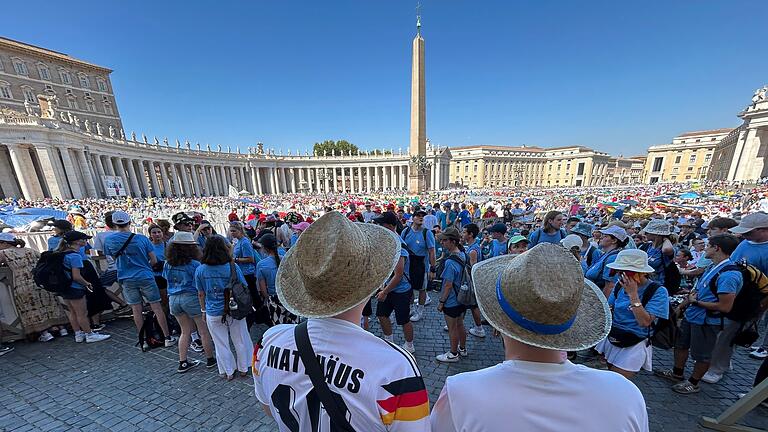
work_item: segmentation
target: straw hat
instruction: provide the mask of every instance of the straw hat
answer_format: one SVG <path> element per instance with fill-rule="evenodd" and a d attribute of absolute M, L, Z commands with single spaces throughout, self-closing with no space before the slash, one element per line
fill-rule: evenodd
<path fill-rule="evenodd" d="M 615 261 L 605 265 L 607 267 L 612 269 L 630 271 L 641 273 L 654 273 L 655 269 L 648 264 L 648 256 L 645 251 L 638 249 L 626 249 L 619 252 L 616 257 Z"/>
<path fill-rule="evenodd" d="M 529 345 L 552 350 L 576 351 L 594 346 L 607 335 L 611 327 L 611 313 L 603 293 L 598 287 L 584 278 L 578 261 L 574 260 L 571 253 L 558 245 L 543 243 L 520 255 L 506 255 L 479 262 L 472 267 L 472 274 L 479 308 L 490 324 L 506 336 Z"/>
<path fill-rule="evenodd" d="M 672 227 L 670 223 L 665 220 L 661 219 L 653 219 L 649 221 L 649 222 L 641 232 L 645 234 L 652 234 L 666 236 L 672 234 Z"/>
<path fill-rule="evenodd" d="M 351 309 L 370 297 L 389 277 L 399 260 L 401 248 L 399 238 L 390 230 L 374 224 L 352 223 L 339 212 L 330 212 L 321 217 L 307 228 L 294 246 L 290 248 L 282 260 L 276 276 L 276 288 L 279 299 L 288 310 L 295 314 L 311 318 L 330 317 Z"/>

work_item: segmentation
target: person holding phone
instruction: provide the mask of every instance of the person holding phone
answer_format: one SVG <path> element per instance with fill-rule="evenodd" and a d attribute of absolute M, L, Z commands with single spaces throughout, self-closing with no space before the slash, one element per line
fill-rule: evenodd
<path fill-rule="evenodd" d="M 609 295 L 608 302 L 613 312 L 613 323 L 609 335 L 594 348 L 604 356 L 610 370 L 618 373 L 629 379 L 642 369 L 652 371 L 652 347 L 649 340 L 652 334 L 652 326 L 657 318 L 667 319 L 669 315 L 669 297 L 666 288 L 650 279 L 655 270 L 648 263 L 648 255 L 644 251 L 637 249 L 626 249 L 619 252 L 614 261 L 605 265 L 618 277 L 618 282 Z"/>

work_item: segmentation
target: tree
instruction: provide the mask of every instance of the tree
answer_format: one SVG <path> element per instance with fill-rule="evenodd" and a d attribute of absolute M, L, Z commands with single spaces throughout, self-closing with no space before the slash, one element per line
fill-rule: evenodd
<path fill-rule="evenodd" d="M 323 155 L 324 153 L 328 155 L 337 154 L 335 155 L 348 154 L 356 154 L 360 149 L 355 145 L 345 140 L 340 140 L 336 141 L 330 140 L 324 140 L 326 141 L 314 143 L 313 152 L 318 155 Z"/>

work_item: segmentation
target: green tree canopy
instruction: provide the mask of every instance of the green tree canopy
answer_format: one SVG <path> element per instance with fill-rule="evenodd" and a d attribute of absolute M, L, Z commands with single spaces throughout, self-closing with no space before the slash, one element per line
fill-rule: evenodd
<path fill-rule="evenodd" d="M 330 140 L 326 140 L 322 142 L 316 142 L 313 147 L 313 152 L 320 156 L 324 154 L 330 155 L 335 152 L 336 155 L 345 154 L 356 154 L 360 149 L 355 145 L 345 140 L 340 140 L 336 141 Z"/>

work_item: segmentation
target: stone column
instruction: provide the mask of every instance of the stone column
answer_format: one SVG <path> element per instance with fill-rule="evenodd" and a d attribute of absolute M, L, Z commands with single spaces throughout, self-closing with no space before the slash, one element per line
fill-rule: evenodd
<path fill-rule="evenodd" d="M 433 189 L 438 190 L 442 189 L 442 168 L 439 157 L 435 162 L 436 170 L 436 182 L 433 188 Z"/>
<path fill-rule="evenodd" d="M 316 192 L 321 192 L 321 188 L 320 175 L 321 169 L 317 168 L 313 168 L 314 174 L 314 180 Z"/>
<path fill-rule="evenodd" d="M 124 160 L 128 167 L 128 175 L 130 179 L 131 187 L 134 197 L 141 197 L 141 190 L 139 186 L 138 179 L 133 163 L 132 159 L 126 159 Z"/>
<path fill-rule="evenodd" d="M 19 145 L 8 145 L 11 161 L 21 188 L 21 192 L 26 200 L 39 200 L 44 198 L 44 194 L 40 183 L 38 177 L 35 172 L 34 165 L 28 148 L 17 146 Z"/>
<path fill-rule="evenodd" d="M 251 184 L 253 189 L 252 191 L 255 195 L 260 193 L 258 185 L 259 181 L 257 177 L 257 168 L 253 167 L 250 167 Z"/>
<path fill-rule="evenodd" d="M 74 152 L 81 169 L 82 173 L 83 180 L 85 184 L 85 190 L 88 197 L 97 198 L 98 194 L 95 183 L 94 183 L 92 174 L 90 171 L 88 162 L 82 149 L 73 149 Z"/>
<path fill-rule="evenodd" d="M 265 184 L 263 180 L 262 180 L 260 167 L 255 167 L 254 170 L 256 177 L 256 184 L 257 190 L 259 194 L 264 194 L 265 192 Z"/>
<path fill-rule="evenodd" d="M 346 172 L 344 165 L 342 165 L 340 169 L 341 173 L 341 185 L 340 190 L 342 193 L 345 192 L 346 188 L 346 175 L 345 170 Z"/>
<path fill-rule="evenodd" d="M 209 182 L 209 196 L 216 196 L 219 194 L 218 190 L 218 186 L 216 183 L 216 179 L 214 171 L 212 166 L 208 165 L 209 166 L 204 166 L 204 170 L 206 177 L 206 181 Z"/>
<path fill-rule="evenodd" d="M 246 180 L 245 172 L 245 168 L 243 167 L 239 167 L 237 168 L 240 180 L 241 189 L 248 190 L 252 192 L 251 188 L 248 187 L 248 183 Z"/>
<path fill-rule="evenodd" d="M 150 161 L 146 161 L 141 164 L 146 164 L 147 174 L 149 178 L 152 190 L 152 195 L 155 197 L 161 197 L 161 193 L 160 188 L 158 182 L 157 175 L 154 162 Z"/>
<path fill-rule="evenodd" d="M 73 198 L 80 199 L 84 197 L 82 189 L 76 172 L 75 167 L 70 155 L 69 148 L 63 147 L 60 150 L 63 166 L 67 180 L 68 180 L 70 188 Z M 33 170 L 28 172 L 34 172 Z"/>
<path fill-rule="evenodd" d="M 172 192 L 165 163 L 163 162 L 159 162 L 158 166 L 163 187 L 164 197 L 172 197 Z"/>
<path fill-rule="evenodd" d="M 297 192 L 297 188 L 296 169 L 291 167 L 289 172 L 290 178 L 290 188 L 292 193 L 296 193 Z"/>
<path fill-rule="evenodd" d="M 105 171 L 108 176 L 116 176 L 115 171 L 114 164 L 110 156 L 103 156 L 106 163 L 104 165 Z"/>
<path fill-rule="evenodd" d="M 204 194 L 207 196 L 213 196 L 210 183 L 208 177 L 207 167 L 204 165 L 199 165 L 199 170 L 202 182 L 201 185 L 204 189 Z"/>
<path fill-rule="evenodd" d="M 169 176 L 172 184 L 171 185 L 174 195 L 178 197 L 182 197 L 182 192 L 180 187 L 179 176 L 175 163 L 169 163 Z"/>
<path fill-rule="evenodd" d="M 329 186 L 330 188 L 330 173 L 328 169 L 329 168 L 324 167 L 323 169 L 322 167 L 323 177 L 324 179 L 322 183 L 323 183 L 323 192 L 327 193 L 328 192 L 330 191 Z"/>
<path fill-rule="evenodd" d="M 56 150 L 50 146 L 35 146 L 35 148 L 42 171 L 43 176 L 45 180 L 52 198 L 56 198 L 65 199 L 70 198 L 68 189 L 66 186 L 66 179 L 56 168 L 55 162 L 57 157 Z M 3 179 L 3 183 L 14 181 L 10 178 L 7 180 Z"/>
<path fill-rule="evenodd" d="M 115 176 L 119 177 L 121 178 L 124 190 L 127 196 L 131 196 L 131 189 L 126 171 L 121 159 L 116 157 L 112 161 L 114 164 L 115 172 Z"/>
<path fill-rule="evenodd" d="M 129 162 L 135 167 L 137 176 L 137 180 L 139 184 L 141 193 L 142 193 L 143 197 L 150 197 L 151 195 L 148 180 L 146 176 L 146 171 L 143 160 L 133 160 Z"/>
<path fill-rule="evenodd" d="M 287 185 L 286 178 L 285 168 L 277 168 L 278 179 L 279 181 L 279 186 L 281 193 L 287 193 L 288 189 Z"/>
<path fill-rule="evenodd" d="M 187 170 L 187 166 L 184 164 L 179 164 L 178 168 L 181 172 L 181 184 L 183 187 L 183 192 L 187 197 L 191 197 L 196 196 L 192 190 L 192 184 L 189 177 Z"/>
<path fill-rule="evenodd" d="M 199 197 L 202 196 L 202 191 L 201 187 L 199 171 L 198 166 L 194 165 L 190 165 L 193 186 L 195 195 Z"/>
<path fill-rule="evenodd" d="M 96 170 L 97 178 L 96 180 L 100 186 L 101 185 L 100 189 L 104 192 L 104 196 L 106 196 L 106 190 L 103 180 L 106 175 L 102 160 L 100 155 L 96 154 L 92 154 L 93 159 Z"/>

